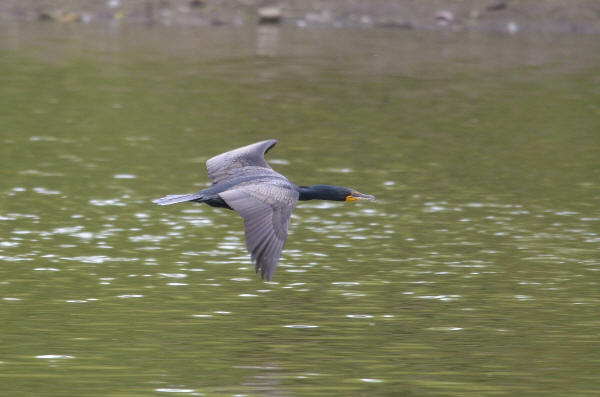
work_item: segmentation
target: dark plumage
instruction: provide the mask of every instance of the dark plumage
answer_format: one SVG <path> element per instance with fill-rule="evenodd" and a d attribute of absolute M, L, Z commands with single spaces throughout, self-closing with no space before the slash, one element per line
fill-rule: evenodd
<path fill-rule="evenodd" d="M 282 175 L 274 171 L 265 161 L 264 156 L 277 142 L 273 139 L 256 143 L 221 154 L 210 159 L 206 162 L 209 177 L 214 185 L 197 193 L 181 195 L 171 195 L 152 201 L 157 204 L 164 205 L 192 201 L 235 210 L 244 218 L 246 244 L 252 260 L 256 265 L 256 273 L 260 269 L 262 278 L 271 279 L 280 257 L 287 236 L 291 214 L 298 200 L 318 199 L 339 201 L 374 200 L 374 196 L 363 194 L 349 188 L 328 185 L 300 186 L 295 185 Z"/>

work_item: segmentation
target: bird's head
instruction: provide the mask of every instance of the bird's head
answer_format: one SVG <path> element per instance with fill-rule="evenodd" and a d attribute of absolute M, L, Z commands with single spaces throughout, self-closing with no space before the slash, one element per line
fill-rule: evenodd
<path fill-rule="evenodd" d="M 371 195 L 363 194 L 354 189 L 344 187 L 329 185 L 315 185 L 308 188 L 311 192 L 311 198 L 327 200 L 340 201 L 374 200 L 375 200 L 375 197 Z"/>

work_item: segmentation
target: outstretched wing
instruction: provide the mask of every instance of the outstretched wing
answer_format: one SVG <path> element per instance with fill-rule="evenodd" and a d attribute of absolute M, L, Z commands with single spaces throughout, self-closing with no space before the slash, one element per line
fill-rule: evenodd
<path fill-rule="evenodd" d="M 245 235 L 247 248 L 251 255 L 252 260 L 256 263 L 255 271 L 261 270 L 261 277 L 270 280 L 274 273 L 287 237 L 291 214 L 298 200 L 299 194 L 287 180 L 271 181 L 259 184 L 239 185 L 233 189 L 218 194 L 227 202 L 227 204 L 244 218 Z"/>
<path fill-rule="evenodd" d="M 209 159 L 206 163 L 208 174 L 214 185 L 231 177 L 235 176 L 238 171 L 242 168 L 250 166 L 266 168 L 271 169 L 264 158 L 265 153 L 273 147 L 277 142 L 275 139 L 263 141 L 239 148 L 223 153 Z"/>

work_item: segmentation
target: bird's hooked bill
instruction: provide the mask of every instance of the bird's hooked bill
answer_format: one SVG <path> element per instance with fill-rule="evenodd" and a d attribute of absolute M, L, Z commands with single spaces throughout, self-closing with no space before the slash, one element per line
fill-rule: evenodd
<path fill-rule="evenodd" d="M 376 200 L 375 196 L 361 193 L 356 191 L 354 191 L 351 195 L 346 196 L 346 201 L 369 200 L 374 201 Z"/>

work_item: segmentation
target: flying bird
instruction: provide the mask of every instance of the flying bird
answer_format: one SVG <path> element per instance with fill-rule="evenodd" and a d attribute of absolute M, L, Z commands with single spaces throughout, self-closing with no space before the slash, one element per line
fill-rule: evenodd
<path fill-rule="evenodd" d="M 375 200 L 374 196 L 363 194 L 351 188 L 329 185 L 299 186 L 291 182 L 284 176 L 273 170 L 266 162 L 264 156 L 277 142 L 274 138 L 252 144 L 226 152 L 211 158 L 206 163 L 208 173 L 213 185 L 196 193 L 179 195 L 168 195 L 152 202 L 161 205 L 168 205 L 183 202 L 192 202 L 205 203 L 211 206 L 231 209 L 239 213 L 244 220 L 246 246 L 255 265 L 256 273 L 260 270 L 262 278 L 268 281 L 272 278 L 281 255 L 287 236 L 292 212 L 298 201 L 318 199 L 340 201 Z"/>

